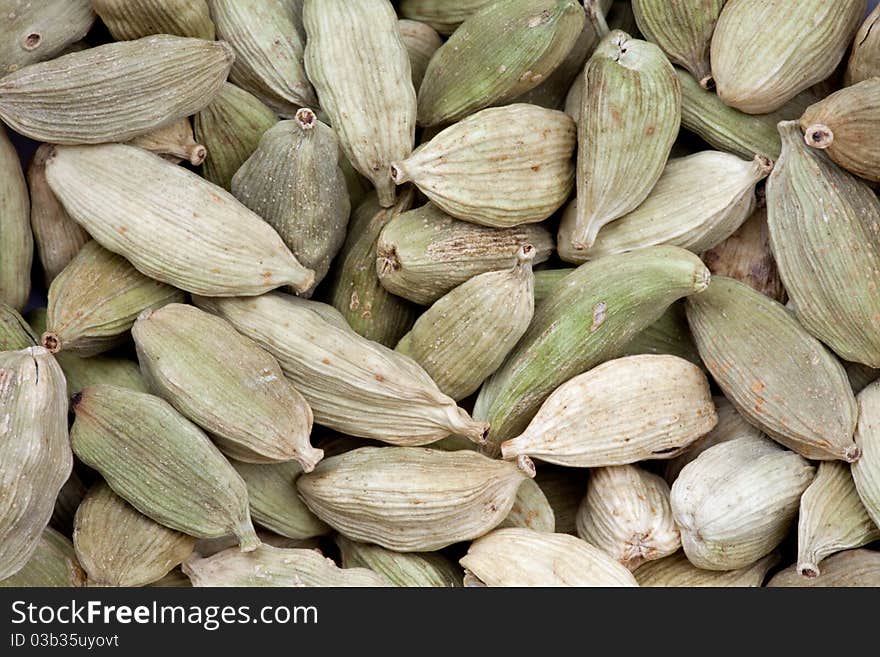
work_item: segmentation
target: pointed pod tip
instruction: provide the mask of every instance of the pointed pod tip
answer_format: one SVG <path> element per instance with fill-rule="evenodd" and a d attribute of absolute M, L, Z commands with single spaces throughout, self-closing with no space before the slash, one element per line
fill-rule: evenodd
<path fill-rule="evenodd" d="M 797 567 L 797 572 L 802 576 L 811 579 L 820 576 L 820 571 L 817 565 L 812 563 L 799 563 Z"/>
<path fill-rule="evenodd" d="M 525 455 L 520 455 L 516 457 L 516 465 L 518 470 L 527 477 L 531 479 L 534 479 L 536 475 L 536 467 L 532 459 Z"/>
<path fill-rule="evenodd" d="M 204 145 L 196 144 L 188 148 L 188 161 L 194 166 L 200 165 L 207 159 L 207 149 Z"/>

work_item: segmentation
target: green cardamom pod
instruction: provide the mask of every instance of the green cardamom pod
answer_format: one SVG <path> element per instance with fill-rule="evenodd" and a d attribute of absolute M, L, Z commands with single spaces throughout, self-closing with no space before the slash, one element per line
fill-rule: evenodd
<path fill-rule="evenodd" d="M 33 236 L 29 220 L 30 204 L 27 186 L 16 149 L 11 142 L 4 129 L 0 129 L 0 254 L 0 303 L 4 303 L 18 310 L 23 310 L 29 296 L 31 283 L 30 274 L 33 252 Z"/>
<path fill-rule="evenodd" d="M 402 0 L 399 4 L 399 11 L 404 18 L 421 21 L 431 26 L 441 34 L 447 36 L 452 34 L 460 24 L 479 10 L 494 0 Z"/>
<path fill-rule="evenodd" d="M 0 301 L 0 352 L 21 350 L 39 344 L 39 338 L 20 314 L 12 307 Z"/>
<path fill-rule="evenodd" d="M 876 525 L 880 528 L 880 383 L 874 382 L 859 393 L 858 398 L 859 419 L 855 434 L 855 441 L 861 451 L 862 457 L 850 467 L 857 491 L 868 514 Z"/>
<path fill-rule="evenodd" d="M 852 49 L 844 77 L 844 83 L 848 86 L 875 77 L 880 69 L 880 30 L 874 30 L 880 20 L 880 6 L 877 6 L 867 17 L 857 32 L 853 41 Z"/>
<path fill-rule="evenodd" d="M 438 48 L 443 44 L 443 40 L 433 27 L 426 23 L 405 19 L 399 19 L 398 26 L 401 37 L 409 56 L 412 73 L 413 86 L 417 90 L 421 83 L 431 58 Z"/>
<path fill-rule="evenodd" d="M 507 517 L 496 527 L 500 528 L 509 527 L 521 527 L 541 532 L 554 533 L 556 524 L 554 511 L 542 489 L 534 479 L 526 479 L 520 485 L 513 505 Z"/>
<path fill-rule="evenodd" d="M 536 304 L 540 303 L 550 295 L 554 287 L 566 276 L 574 271 L 574 268 L 567 268 L 563 269 L 547 269 L 534 272 L 534 284 L 533 289 Z M 537 258 L 535 263 L 537 265 Z"/>
<path fill-rule="evenodd" d="M 620 356 L 626 356 L 646 354 L 664 354 L 679 357 L 705 369 L 691 335 L 686 316 L 684 301 L 679 301 L 670 305 L 660 318 L 637 334 L 620 352 Z"/>
<path fill-rule="evenodd" d="M 36 548 L 27 563 L 13 575 L 0 581 L 0 588 L 10 587 L 14 588 L 78 587 L 84 586 L 86 582 L 86 575 L 79 564 L 70 539 L 48 526 L 43 530 Z"/>
<path fill-rule="evenodd" d="M 70 45 L 86 36 L 95 20 L 95 15 L 90 0 L 42 0 L 38 2 L 5 2 L 3 6 L 3 22 L 0 26 L 0 76 L 13 72 L 23 66 L 51 59 L 57 56 Z"/>
<path fill-rule="evenodd" d="M 462 585 L 462 570 L 454 563 L 440 553 L 406 553 L 396 552 L 379 546 L 349 540 L 341 535 L 337 535 L 335 541 L 341 552 L 343 568 L 367 568 L 386 578 L 394 585 L 400 587 L 458 587 Z"/>
<path fill-rule="evenodd" d="M 779 562 L 780 557 L 778 552 L 773 552 L 752 564 L 739 569 L 724 571 L 715 571 L 698 568 L 689 561 L 684 553 L 680 551 L 674 555 L 645 563 L 634 572 L 635 577 L 641 587 L 713 587 L 761 587 L 768 572 Z"/>
<path fill-rule="evenodd" d="M 812 578 L 803 577 L 797 570 L 797 563 L 791 566 L 773 576 L 767 585 L 769 587 L 871 587 L 875 588 L 880 586 L 880 551 L 875 551 L 864 549 L 856 549 L 841 552 L 831 556 L 824 562 L 822 572 L 819 576 Z"/>
<path fill-rule="evenodd" d="M 166 34 L 205 39 L 211 41 L 215 40 L 215 28 L 211 18 L 207 0 L 92 0 L 92 6 L 115 40 L 119 41 L 136 39 L 155 34 Z"/>

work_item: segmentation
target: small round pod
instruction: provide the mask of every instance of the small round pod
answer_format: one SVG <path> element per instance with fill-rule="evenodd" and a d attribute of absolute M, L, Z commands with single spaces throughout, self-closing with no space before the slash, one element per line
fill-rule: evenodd
<path fill-rule="evenodd" d="M 641 587 L 680 587 L 684 588 L 703 587 L 761 587 L 769 570 L 779 563 L 780 555 L 775 551 L 747 566 L 736 570 L 716 571 L 698 568 L 691 563 L 683 552 L 679 550 L 676 554 L 661 559 L 644 563 L 633 574 Z"/>
<path fill-rule="evenodd" d="M 836 588 L 869 587 L 875 588 L 880 587 L 880 552 L 864 549 L 855 549 L 834 554 L 824 561 L 821 575 L 812 578 L 804 577 L 798 572 L 797 563 L 775 574 L 768 583 L 767 587 L 831 587 Z"/>

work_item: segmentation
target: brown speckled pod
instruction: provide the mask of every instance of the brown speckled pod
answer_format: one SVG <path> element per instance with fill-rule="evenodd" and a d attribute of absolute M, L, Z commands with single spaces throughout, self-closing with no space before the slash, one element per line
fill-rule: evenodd
<path fill-rule="evenodd" d="M 349 540 L 341 535 L 337 535 L 335 541 L 340 550 L 343 568 L 367 568 L 383 576 L 396 586 L 405 587 L 457 587 L 462 585 L 462 572 L 460 567 L 440 553 L 406 553 L 396 552 L 379 546 Z"/>
<path fill-rule="evenodd" d="M 0 77 L 23 66 L 53 58 L 86 35 L 95 20 L 95 15 L 90 0 L 41 0 L 37 2 L 25 0 L 9 0 L 2 5 L 3 20 L 0 26 Z"/>
<path fill-rule="evenodd" d="M 844 79 L 845 85 L 851 85 L 876 76 L 880 73 L 880 30 L 876 29 L 880 20 L 880 6 L 877 6 L 865 20 L 856 34 L 854 40 Z"/>
<path fill-rule="evenodd" d="M 443 43 L 442 37 L 430 26 L 426 23 L 405 19 L 397 21 L 400 34 L 409 55 L 412 72 L 413 87 L 417 90 L 421 83 L 431 57 Z"/>
<path fill-rule="evenodd" d="M 215 29 L 211 18 L 207 0 L 92 0 L 92 6 L 115 39 L 119 41 L 136 39 L 155 34 L 166 34 L 205 39 L 211 41 L 215 39 Z"/>
<path fill-rule="evenodd" d="M 207 156 L 207 149 L 194 140 L 192 127 L 188 117 L 184 117 L 152 131 L 134 138 L 127 143 L 160 155 L 164 158 L 176 164 L 186 161 L 195 166 L 202 164 Z"/>
<path fill-rule="evenodd" d="M 498 526 L 498 528 L 511 527 L 521 527 L 537 531 L 551 533 L 555 532 L 555 518 L 554 511 L 540 486 L 532 479 L 526 479 L 521 484 L 517 492 L 516 498 L 509 514 Z"/>
<path fill-rule="evenodd" d="M 858 493 L 869 515 L 877 526 L 880 527 L 880 383 L 874 382 L 858 394 L 859 412 L 859 419 L 855 435 L 855 440 L 862 453 L 862 457 L 852 467 L 852 474 Z"/>
<path fill-rule="evenodd" d="M 24 308 L 30 292 L 30 272 L 33 254 L 33 237 L 29 220 L 30 205 L 28 191 L 17 152 L 4 130 L 0 125 L 0 254 L 0 301 L 20 310 Z"/>
<path fill-rule="evenodd" d="M 779 562 L 779 553 L 773 552 L 752 564 L 736 570 L 722 571 L 705 570 L 694 566 L 687 558 L 683 551 L 659 560 L 644 563 L 633 574 L 641 587 L 761 587 L 768 571 Z"/>
<path fill-rule="evenodd" d="M 800 575 L 796 563 L 775 575 L 766 586 L 774 587 L 880 587 L 880 551 L 875 551 L 864 549 L 856 549 L 835 554 L 828 558 L 823 564 L 822 574 L 813 578 L 807 578 Z"/>
<path fill-rule="evenodd" d="M 451 35 L 459 25 L 476 12 L 493 0 L 403 0 L 399 4 L 399 11 L 403 17 L 424 22 L 430 25 L 442 35 Z"/>
<path fill-rule="evenodd" d="M 42 533 L 36 548 L 25 565 L 13 575 L 0 581 L 0 588 L 11 587 L 80 587 L 86 584 L 86 575 L 79 564 L 70 539 L 48 526 Z"/>

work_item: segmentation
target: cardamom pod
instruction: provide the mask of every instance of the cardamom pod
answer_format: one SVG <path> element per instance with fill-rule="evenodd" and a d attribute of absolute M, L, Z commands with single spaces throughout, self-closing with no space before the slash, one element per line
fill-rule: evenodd
<path fill-rule="evenodd" d="M 880 366 L 880 337 L 875 329 L 880 325 L 880 300 L 875 292 L 880 280 L 880 201 L 866 184 L 833 164 L 828 156 L 805 145 L 797 122 L 782 122 L 779 127 L 783 143 L 782 154 L 767 184 L 767 209 L 772 248 L 785 289 L 794 304 L 794 313 L 805 329 L 821 340 L 843 358 L 875 367 Z"/>
<path fill-rule="evenodd" d="M 56 496 L 71 473 L 73 460 L 67 436 L 67 400 L 64 377 L 60 367 L 46 349 L 35 346 L 21 350 L 0 352 L 0 437 L 0 478 L 4 483 L 3 504 L 0 508 L 0 580 L 6 579 L 23 568 L 37 548 L 41 534 L 51 520 Z"/>
<path fill-rule="evenodd" d="M 278 286 L 291 284 L 298 292 L 311 288 L 314 273 L 300 264 L 271 227 L 257 215 L 238 202 L 232 195 L 194 173 L 138 148 L 119 144 L 106 144 L 92 147 L 58 147 L 46 162 L 46 174 L 50 186 L 71 216 L 108 250 L 121 255 L 146 276 L 196 294 L 223 296 L 245 296 L 261 294 Z"/>
<path fill-rule="evenodd" d="M 459 285 L 477 275 L 510 267 L 516 263 L 516 253 L 521 246 L 528 244 L 533 247 L 534 259 L 533 264 L 544 262 L 552 255 L 554 248 L 553 238 L 544 226 L 530 224 L 501 229 L 483 226 L 455 219 L 433 204 L 429 203 L 422 207 L 399 214 L 385 224 L 378 238 L 376 266 L 381 285 L 393 294 L 423 305 L 429 305 Z M 536 302 L 539 275 L 535 272 Z"/>
<path fill-rule="evenodd" d="M 880 551 L 875 551 L 864 549 L 856 549 L 842 552 L 832 555 L 824 562 L 822 574 L 813 578 L 806 578 L 800 575 L 796 563 L 773 576 L 766 586 L 771 587 L 880 587 Z"/>
<path fill-rule="evenodd" d="M 429 62 L 434 53 L 443 44 L 443 40 L 433 27 L 426 23 L 405 19 L 399 19 L 398 26 L 401 37 L 409 56 L 412 73 L 413 88 L 418 89 L 422 81 Z"/>
<path fill-rule="evenodd" d="M 685 553 L 692 564 L 705 570 L 735 570 L 745 567 L 772 552 L 784 538 L 797 514 L 799 499 L 814 477 L 815 469 L 802 457 L 781 447 L 764 437 L 740 437 L 707 449 L 683 469 L 671 488 L 671 506 Z"/>
<path fill-rule="evenodd" d="M 535 480 L 545 495 L 553 511 L 555 519 L 555 532 L 576 535 L 576 519 L 581 499 L 583 498 L 587 480 L 585 475 L 582 471 L 553 466 L 543 466 L 537 473 Z"/>
<path fill-rule="evenodd" d="M 304 501 L 318 517 L 349 539 L 376 544 L 398 552 L 418 552 L 433 551 L 458 542 L 481 536 L 504 520 L 512 508 L 518 488 L 523 480 L 534 475 L 534 466 L 525 458 L 516 464 L 491 459 L 469 450 L 449 452 L 417 447 L 364 447 L 323 460 L 313 472 L 302 476 L 297 481 L 297 488 Z"/>
<path fill-rule="evenodd" d="M 714 277 L 706 292 L 688 299 L 687 316 L 701 357 L 726 397 L 745 418 L 772 438 L 809 459 L 822 460 L 838 459 L 855 462 L 861 452 L 852 439 L 857 417 L 855 399 L 843 368 L 818 340 L 809 335 L 785 307 L 744 284 L 729 278 Z"/>
<path fill-rule="evenodd" d="M 452 34 L 460 24 L 479 10 L 494 0 L 402 0 L 399 4 L 399 11 L 403 17 L 424 22 L 431 26 L 441 34 L 447 36 Z"/>
<path fill-rule="evenodd" d="M 391 176 L 391 164 L 408 156 L 413 147 L 416 121 L 416 95 L 413 87 L 409 56 L 398 29 L 397 17 L 390 0 L 360 0 L 354 3 L 343 0 L 305 0 L 303 18 L 308 38 L 305 53 L 306 69 L 347 157 L 356 170 L 372 181 L 383 208 L 394 205 L 395 189 Z"/>
<path fill-rule="evenodd" d="M 318 539 L 291 539 L 266 530 L 258 529 L 257 535 L 263 545 L 269 545 L 273 547 L 282 548 L 312 549 L 320 551 L 320 544 Z M 232 535 L 208 539 L 199 539 L 196 544 L 195 552 L 202 557 L 208 557 L 238 545 L 238 539 Z"/>
<path fill-rule="evenodd" d="M 12 307 L 0 301 L 0 352 L 20 350 L 39 344 L 39 338 L 20 314 Z"/>
<path fill-rule="evenodd" d="M 114 493 L 107 484 L 100 482 L 91 488 L 76 512 L 73 537 L 77 557 L 88 575 L 89 585 L 97 586 L 134 587 L 146 585 L 160 579 L 184 561 L 194 550 L 196 539 L 163 526 L 143 515 Z"/>
<path fill-rule="evenodd" d="M 532 479 L 527 479 L 522 482 L 517 492 L 514 503 L 508 516 L 496 527 L 500 528 L 509 527 L 520 527 L 553 534 L 555 530 L 555 518 L 554 511 L 540 486 Z"/>
<path fill-rule="evenodd" d="M 690 333 L 683 301 L 678 301 L 670 305 L 660 318 L 637 334 L 620 352 L 619 356 L 629 356 L 645 354 L 664 354 L 678 357 L 691 362 L 701 368 L 705 369 Z"/>
<path fill-rule="evenodd" d="M 211 18 L 207 0 L 92 0 L 92 6 L 115 40 L 119 41 L 136 39 L 154 34 L 166 34 L 205 39 L 211 41 L 215 40 L 215 28 Z"/>
<path fill-rule="evenodd" d="M 244 482 L 205 434 L 196 426 L 181 416 L 165 401 L 157 397 L 110 385 L 94 385 L 86 388 L 73 398 L 72 404 L 76 417 L 69 436 L 73 450 L 81 461 L 99 472 L 116 493 L 144 515 L 169 528 L 197 537 L 209 538 L 235 534 L 243 551 L 254 550 L 260 542 L 254 531 L 249 514 L 247 492 Z"/>
<path fill-rule="evenodd" d="M 367 568 L 383 576 L 395 586 L 402 587 L 458 587 L 462 585 L 462 570 L 454 563 L 440 553 L 399 553 L 379 546 L 349 540 L 341 535 L 337 535 L 335 541 L 341 552 L 343 568 Z"/>
<path fill-rule="evenodd" d="M 160 155 L 164 158 L 176 164 L 185 160 L 195 166 L 202 164 L 207 156 L 207 149 L 194 140 L 192 128 L 188 117 L 184 117 L 152 131 L 134 138 L 127 143 Z"/>
<path fill-rule="evenodd" d="M 405 159 L 392 163 L 391 174 L 397 185 L 411 181 L 437 206 L 453 217 L 481 225 L 503 228 L 546 220 L 565 202 L 572 190 L 575 176 L 572 156 L 576 143 L 576 125 L 562 112 L 525 104 L 485 109 L 444 130 Z"/>
<path fill-rule="evenodd" d="M 114 141 L 124 142 L 180 118 L 194 114 L 211 102 L 229 72 L 234 55 L 226 43 L 166 35 L 155 35 L 136 40 L 107 44 L 68 54 L 46 62 L 29 65 L 0 79 L 0 119 L 16 131 L 34 139 L 56 144 L 95 144 Z"/>
<path fill-rule="evenodd" d="M 634 572 L 635 577 L 641 587 L 713 587 L 760 587 L 765 579 L 767 572 L 779 562 L 779 553 L 773 552 L 752 564 L 736 570 L 720 571 L 705 570 L 694 566 L 681 551 L 669 557 L 645 563 Z"/>
<path fill-rule="evenodd" d="M 548 534 L 520 528 L 507 528 L 495 530 L 473 542 L 460 562 L 469 574 L 475 577 L 484 585 L 494 587 L 511 587 L 535 586 L 548 587 L 634 587 L 638 585 L 630 572 L 599 549 L 578 538 L 565 534 Z"/>
<path fill-rule="evenodd" d="M 50 527 L 46 527 L 41 534 L 36 547 L 27 563 L 13 575 L 0 581 L 0 588 L 13 587 L 33 588 L 58 587 L 80 587 L 86 584 L 86 575 L 77 561 L 73 545 L 68 538 Z"/>
<path fill-rule="evenodd" d="M 880 528 L 880 383 L 874 382 L 858 394 L 858 403 L 859 419 L 855 434 L 855 441 L 861 451 L 862 457 L 851 466 L 852 475 L 859 495 L 868 514 L 876 525 Z"/>
<path fill-rule="evenodd" d="M 184 574 L 180 568 L 175 568 L 164 577 L 161 579 L 148 585 L 150 587 L 173 588 L 188 588 L 193 586 L 189 578 Z"/>
<path fill-rule="evenodd" d="M 636 355 L 611 360 L 569 380 L 558 388 L 548 397 L 523 433 L 502 443 L 501 451 L 505 460 L 525 455 L 548 462 L 573 467 L 594 467 L 629 464 L 648 459 L 662 459 L 676 456 L 715 426 L 717 419 L 706 375 L 696 365 L 675 356 L 659 355 Z"/>
<path fill-rule="evenodd" d="M 567 268 L 563 269 L 549 269 L 534 272 L 534 283 L 533 288 L 535 303 L 538 304 L 549 296 L 554 287 L 566 276 L 574 271 L 574 268 Z M 535 264 L 538 264 L 536 259 Z"/>
<path fill-rule="evenodd" d="M 862 24 L 855 36 L 844 78 L 844 83 L 848 86 L 876 76 L 880 66 L 880 31 L 875 31 L 874 28 L 880 20 L 880 7 L 875 7 Z"/>
<path fill-rule="evenodd" d="M 852 36 L 864 15 L 866 0 L 842 0 L 832 3 L 822 0 L 804 0 L 795 7 L 786 2 L 759 0 L 727 0 L 715 27 L 711 45 L 711 62 L 718 95 L 725 104 L 750 114 L 761 114 L 775 111 L 801 91 L 829 77 L 845 55 Z M 759 58 L 753 55 L 757 52 L 763 53 Z"/>
<path fill-rule="evenodd" d="M 96 18 L 90 0 L 43 0 L 36 2 L 15 0 L 3 4 L 3 23 L 0 27 L 0 77 L 23 66 L 53 58 L 70 45 L 85 37 Z"/>
<path fill-rule="evenodd" d="M 33 252 L 33 238 L 29 220 L 30 206 L 28 191 L 17 152 L 4 130 L 0 125 L 0 254 L 0 303 L 4 303 L 18 310 L 22 310 L 26 303 L 30 292 L 30 274 Z"/>
<path fill-rule="evenodd" d="M 196 305 L 229 321 L 239 332 L 253 340 L 276 358 L 285 374 L 304 397 L 311 408 L 316 422 L 352 436 L 375 439 L 392 444 L 421 445 L 436 441 L 451 433 L 465 436 L 479 443 L 488 429 L 485 423 L 475 421 L 450 398 L 442 394 L 424 370 L 410 358 L 360 336 L 347 326 L 344 319 L 332 306 L 274 292 L 255 298 L 193 298 Z"/>

